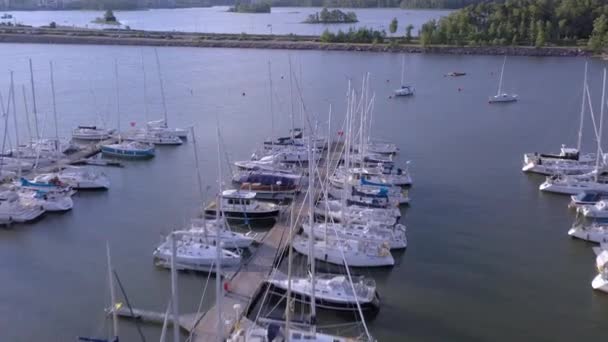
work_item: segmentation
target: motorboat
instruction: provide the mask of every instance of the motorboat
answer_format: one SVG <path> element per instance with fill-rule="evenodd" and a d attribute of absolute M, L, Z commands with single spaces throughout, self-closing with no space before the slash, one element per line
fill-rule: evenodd
<path fill-rule="evenodd" d="M 598 272 L 597 276 L 593 280 L 591 285 L 594 290 L 596 290 L 608 293 L 608 246 L 602 244 L 602 248 L 598 250 L 598 253 L 596 259 L 596 264 Z"/>
<path fill-rule="evenodd" d="M 586 217 L 591 218 L 608 218 L 608 200 L 599 200 L 595 205 L 585 206 L 577 209 L 577 211 Z"/>
<path fill-rule="evenodd" d="M 571 196 L 571 201 L 569 205 L 570 208 L 579 208 L 585 206 L 591 206 L 596 204 L 602 200 L 608 200 L 608 191 L 584 191 Z"/>
<path fill-rule="evenodd" d="M 221 204 L 218 210 L 216 201 L 205 207 L 204 214 L 207 218 L 215 218 L 218 211 L 220 215 L 229 220 L 249 221 L 274 220 L 278 217 L 280 208 L 277 204 L 267 202 L 263 202 L 256 199 L 256 193 L 251 191 L 230 189 L 223 191 L 220 198 Z"/>
<path fill-rule="evenodd" d="M 86 126 L 80 125 L 72 131 L 72 138 L 78 140 L 89 140 L 100 141 L 109 139 L 114 132 L 114 130 L 110 130 L 102 128 L 95 126 Z"/>
<path fill-rule="evenodd" d="M 135 141 L 123 141 L 113 144 L 101 145 L 101 152 L 105 155 L 122 158 L 137 159 L 147 159 L 155 157 L 155 150 L 154 145 L 148 143 L 144 143 Z"/>
<path fill-rule="evenodd" d="M 90 169 L 86 168 L 70 167 L 57 172 L 40 174 L 34 178 L 34 182 L 39 183 L 56 184 L 59 182 L 67 185 L 75 189 L 109 189 L 110 185 L 109 178 L 102 172 L 96 172 Z"/>
<path fill-rule="evenodd" d="M 237 173 L 233 178 L 233 182 L 239 186 L 240 190 L 245 190 L 255 192 L 257 198 L 276 200 L 293 197 L 300 189 L 301 176 L 275 172 L 259 171 L 253 172 L 245 172 Z"/>
<path fill-rule="evenodd" d="M 406 229 L 404 225 L 399 224 L 395 226 L 387 226 L 367 224 L 356 224 L 348 222 L 344 223 L 319 223 L 313 224 L 312 230 L 310 224 L 303 223 L 303 231 L 307 236 L 311 236 L 318 239 L 322 239 L 329 237 L 343 239 L 350 239 L 360 241 L 370 241 L 381 244 L 386 242 L 390 249 L 403 249 L 407 247 Z"/>
<path fill-rule="evenodd" d="M 0 191 L 0 224 L 22 223 L 34 220 L 41 216 L 45 211 L 44 207 L 31 201 L 22 201 L 21 198 L 16 191 L 3 189 L 5 190 Z"/>
<path fill-rule="evenodd" d="M 569 230 L 568 235 L 572 237 L 591 242 L 600 243 L 608 243 L 608 224 L 596 222 L 592 222 L 591 224 L 579 223 L 573 225 Z"/>
<path fill-rule="evenodd" d="M 347 265 L 350 267 L 382 267 L 393 266 L 395 262 L 390 252 L 389 246 L 385 243 L 378 243 L 370 241 L 364 241 L 340 239 L 329 237 L 325 240 L 313 240 L 313 257 L 318 260 L 337 265 Z M 299 235 L 294 237 L 292 246 L 298 253 L 309 256 L 309 239 Z"/>
<path fill-rule="evenodd" d="M 316 273 L 314 281 L 315 297 L 316 306 L 329 310 L 346 311 L 357 311 L 359 306 L 363 311 L 377 311 L 380 307 L 380 299 L 376 289 L 376 285 L 374 279 L 367 277 L 353 277 L 352 284 L 347 276 L 338 274 L 330 274 Z M 286 295 L 289 285 L 291 286 L 291 295 L 300 301 L 309 302 L 311 297 L 313 285 L 311 277 L 292 277 L 290 284 L 287 275 L 275 269 L 266 282 L 271 286 L 272 291 L 282 295 Z"/>
<path fill-rule="evenodd" d="M 217 261 L 217 250 L 218 246 L 206 243 L 199 237 L 176 239 L 176 258 L 175 260 L 176 268 L 180 270 L 190 270 L 206 272 L 215 272 L 215 265 Z M 154 250 L 153 255 L 156 265 L 168 268 L 171 268 L 171 257 L 172 253 L 171 248 L 172 243 L 171 238 L 168 238 Z M 220 253 L 221 268 L 233 269 L 239 266 L 241 261 L 241 256 L 234 252 L 221 248 Z M 189 232 L 183 232 L 184 236 L 190 234 Z"/>

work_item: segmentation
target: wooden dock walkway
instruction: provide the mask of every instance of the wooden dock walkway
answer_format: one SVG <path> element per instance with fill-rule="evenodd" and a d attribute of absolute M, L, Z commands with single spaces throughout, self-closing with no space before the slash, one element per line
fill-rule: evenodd
<path fill-rule="evenodd" d="M 257 296 L 262 295 L 262 291 L 265 281 L 269 276 L 279 256 L 283 254 L 288 239 L 290 218 L 289 210 L 285 210 L 277 223 L 259 239 L 259 247 L 253 251 L 253 255 L 236 270 L 224 273 L 224 282 L 227 283 L 228 290 L 224 292 L 221 311 L 224 322 L 223 326 L 225 330 L 222 333 L 224 338 L 232 331 L 237 323 L 242 327 L 253 324 L 244 314 L 249 311 L 249 305 L 255 302 Z M 182 329 L 193 334 L 193 342 L 202 342 L 215 341 L 218 336 L 217 308 L 215 305 L 205 313 L 182 314 L 179 318 L 179 323 Z M 330 155 L 327 159 L 327 148 L 324 152 L 318 166 L 319 174 L 323 180 L 328 166 L 331 171 L 337 166 L 342 154 L 342 143 L 333 143 L 330 147 Z M 163 324 L 164 313 L 133 309 L 133 316 L 127 308 L 123 308 L 117 312 L 122 317 L 137 319 L 146 322 Z M 303 219 L 307 217 L 309 208 L 307 202 L 306 190 L 297 195 L 291 205 L 295 205 L 295 214 L 301 213 L 296 222 L 296 227 L 300 226 Z M 316 186 L 314 196 L 315 202 L 319 197 L 322 191 Z M 234 306 L 238 304 L 241 308 L 237 316 Z"/>

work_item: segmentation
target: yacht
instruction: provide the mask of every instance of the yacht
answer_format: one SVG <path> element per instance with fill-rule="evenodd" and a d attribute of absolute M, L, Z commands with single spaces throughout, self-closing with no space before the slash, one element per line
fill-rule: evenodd
<path fill-rule="evenodd" d="M 594 170 L 594 171 L 581 175 L 558 175 L 547 177 L 545 182 L 544 182 L 538 187 L 542 191 L 558 193 L 562 194 L 575 195 L 585 191 L 608 191 L 608 170 Z"/>
<path fill-rule="evenodd" d="M 598 252 L 596 259 L 596 264 L 598 272 L 597 276 L 593 280 L 591 285 L 594 290 L 596 290 L 608 293 L 608 246 L 603 245 L 601 249 Z"/>
<path fill-rule="evenodd" d="M 72 131 L 72 138 L 78 140 L 92 140 L 97 141 L 106 140 L 110 138 L 115 131 L 102 128 L 95 126 L 79 126 Z"/>
<path fill-rule="evenodd" d="M 510 94 L 503 92 L 502 86 L 503 82 L 504 71 L 506 62 L 506 56 L 505 56 L 501 70 L 499 82 L 497 94 L 489 98 L 489 103 L 502 103 L 513 102 L 517 101 L 518 97 L 516 94 Z"/>
<path fill-rule="evenodd" d="M 335 222 L 339 222 L 344 214 L 346 217 L 359 216 L 364 216 L 369 217 L 374 220 L 386 220 L 398 222 L 401 217 L 401 211 L 397 208 L 372 208 L 361 206 L 344 204 L 339 200 L 329 200 L 322 199 L 318 203 L 315 209 L 315 213 L 317 216 L 324 217 L 327 215 Z"/>
<path fill-rule="evenodd" d="M 148 144 L 159 145 L 180 145 L 184 143 L 181 138 L 175 135 L 170 134 L 165 132 L 157 131 L 135 130 L 134 131 L 130 131 L 124 134 L 123 139 L 130 141 L 135 141 Z"/>
<path fill-rule="evenodd" d="M 135 159 L 147 159 L 155 157 L 155 150 L 154 145 L 148 143 L 144 143 L 135 141 L 122 141 L 114 144 L 107 144 L 101 146 L 101 150 L 102 154 L 109 156 L 115 157 Z"/>
<path fill-rule="evenodd" d="M 205 243 L 200 237 L 186 237 L 176 240 L 176 258 L 175 260 L 177 269 L 184 270 L 190 270 L 208 272 L 215 272 L 217 245 Z M 167 238 L 163 243 L 154 250 L 153 255 L 157 266 L 170 268 L 171 262 L 171 239 Z M 222 268 L 234 269 L 240 265 L 241 259 L 241 255 L 221 248 L 221 264 Z M 190 232 L 181 232 L 185 235 L 190 235 Z M 179 234 L 179 231 L 172 234 Z"/>
<path fill-rule="evenodd" d="M 221 197 L 220 215 L 229 220 L 251 221 L 270 220 L 275 221 L 279 214 L 279 206 L 273 203 L 263 202 L 256 199 L 256 193 L 250 191 L 229 189 L 222 192 Z M 208 218 L 215 218 L 218 211 L 217 203 L 215 201 L 205 208 L 204 215 Z"/>
<path fill-rule="evenodd" d="M 44 207 L 36 203 L 29 201 L 22 201 L 21 198 L 15 190 L 2 190 L 0 193 L 0 224 L 22 223 L 34 220 L 41 216 L 45 211 Z"/>
<path fill-rule="evenodd" d="M 596 204 L 602 200 L 608 200 L 608 192 L 602 191 L 584 191 L 577 194 L 571 196 L 571 201 L 569 205 L 570 208 L 579 208 L 585 206 L 591 206 Z"/>
<path fill-rule="evenodd" d="M 312 229 L 309 224 L 303 224 L 303 230 L 306 235 L 319 239 L 323 239 L 327 237 L 343 239 L 350 239 L 360 241 L 370 241 L 380 244 L 387 243 L 390 249 L 405 249 L 407 246 L 406 229 L 404 225 L 399 224 L 393 227 L 389 226 L 366 224 L 357 224 L 348 222 L 346 223 L 314 223 Z"/>
<path fill-rule="evenodd" d="M 608 243 L 608 224 L 604 224 L 596 222 L 590 223 L 592 224 L 578 223 L 574 224 L 568 231 L 568 235 L 572 237 L 591 242 L 600 243 Z"/>
<path fill-rule="evenodd" d="M 390 248 L 384 243 L 378 243 L 370 241 L 363 241 L 329 238 L 321 241 L 317 240 L 313 241 L 313 257 L 318 260 L 337 265 L 344 265 L 346 260 L 348 267 L 382 267 L 393 266 L 395 262 L 390 252 Z M 305 255 L 309 255 L 309 239 L 301 236 L 295 236 L 293 242 L 292 247 L 299 253 Z"/>
<path fill-rule="evenodd" d="M 34 182 L 39 183 L 56 184 L 59 182 L 67 185 L 74 189 L 109 189 L 110 185 L 109 178 L 102 172 L 96 172 L 86 168 L 70 167 L 57 172 L 47 173 L 40 174 L 34 178 Z"/>
<path fill-rule="evenodd" d="M 410 85 L 406 85 L 404 82 L 405 68 L 405 57 L 403 57 L 402 61 L 401 80 L 401 84 L 400 88 L 399 88 L 394 91 L 395 96 L 409 96 L 414 95 L 414 87 Z"/>
<path fill-rule="evenodd" d="M 587 173 L 593 171 L 595 164 L 595 154 L 588 154 L 581 156 L 578 150 L 573 148 L 567 148 L 563 144 L 559 154 L 549 154 L 529 153 L 524 155 L 524 165 L 521 171 L 549 175 L 556 175 L 560 174 L 571 175 L 577 175 Z"/>
<path fill-rule="evenodd" d="M 375 281 L 371 278 L 365 277 L 359 277 L 353 278 L 352 285 L 346 276 L 338 274 L 323 274 L 316 273 L 314 282 L 316 306 L 329 310 L 346 311 L 357 311 L 357 301 L 363 311 L 378 311 L 380 307 L 380 299 L 376 289 Z M 304 302 L 310 302 L 312 290 L 312 282 L 311 277 L 291 277 L 291 295 Z M 287 275 L 275 269 L 266 282 L 271 286 L 273 291 L 282 295 L 287 293 L 289 282 Z"/>
<path fill-rule="evenodd" d="M 608 200 L 601 200 L 594 205 L 584 206 L 576 210 L 585 217 L 592 218 L 608 218 Z"/>
<path fill-rule="evenodd" d="M 208 242 L 212 244 L 217 244 L 218 238 L 221 240 L 221 247 L 229 249 L 243 249 L 248 248 L 253 244 L 255 235 L 251 232 L 244 234 L 224 229 L 220 229 L 219 226 L 220 222 L 216 220 L 192 219 L 190 228 L 188 230 L 192 237 L 197 237 L 203 239 L 203 242 Z"/>
<path fill-rule="evenodd" d="M 184 140 L 186 140 L 188 136 L 188 129 L 180 128 L 170 128 L 167 124 L 165 119 L 159 119 L 161 120 L 150 121 L 146 123 L 146 131 L 152 133 L 158 133 L 163 135 L 174 136 Z"/>

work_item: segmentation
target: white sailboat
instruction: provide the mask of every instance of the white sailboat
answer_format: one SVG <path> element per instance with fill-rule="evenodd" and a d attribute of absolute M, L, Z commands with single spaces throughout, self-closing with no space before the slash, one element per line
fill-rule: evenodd
<path fill-rule="evenodd" d="M 576 223 L 569 229 L 568 234 L 571 237 L 576 238 L 587 241 L 597 243 L 608 243 L 608 224 L 604 223 L 593 222 L 588 224 L 581 222 L 580 223 Z"/>
<path fill-rule="evenodd" d="M 505 66 L 507 58 L 505 55 L 503 62 L 503 64 L 501 70 L 498 88 L 497 94 L 489 98 L 489 103 L 501 103 L 514 102 L 518 100 L 518 96 L 515 94 L 511 94 L 503 92 L 502 85 L 503 87 L 503 79 Z"/>
<path fill-rule="evenodd" d="M 603 80 L 599 127 L 597 133 L 597 151 L 594 171 L 581 175 L 560 175 L 547 177 L 546 181 L 538 187 L 542 191 L 564 194 L 575 195 L 584 191 L 608 191 L 608 170 L 603 169 L 603 163 L 601 141 L 602 141 L 604 112 L 606 104 L 605 102 L 606 84 L 606 69 L 603 70 Z"/>
<path fill-rule="evenodd" d="M 72 130 L 72 138 L 77 140 L 94 141 L 100 141 L 105 140 L 110 138 L 114 130 L 111 130 L 94 126 L 79 125 L 79 126 Z"/>
<path fill-rule="evenodd" d="M 113 157 L 135 159 L 148 159 L 155 156 L 155 150 L 154 145 L 136 141 L 123 141 L 119 131 L 118 136 L 118 143 L 100 145 L 102 154 Z M 118 122 L 118 129 L 120 132 L 120 111 L 119 92 L 118 69 L 117 62 L 115 61 L 114 69 L 116 82 L 116 106 Z"/>
<path fill-rule="evenodd" d="M 228 230 L 219 228 L 222 223 L 224 228 L 226 227 L 225 222 L 221 222 L 216 220 L 192 219 L 189 230 L 191 238 L 198 238 L 205 242 L 217 245 L 219 240 L 221 247 L 229 249 L 242 249 L 249 248 L 254 242 L 254 234 L 244 234 Z"/>
<path fill-rule="evenodd" d="M 415 90 L 413 86 L 404 84 L 405 64 L 405 56 L 402 57 L 401 79 L 401 83 L 400 88 L 396 89 L 394 92 L 395 96 L 409 96 L 413 95 Z"/>
<path fill-rule="evenodd" d="M 84 190 L 89 189 L 109 189 L 110 185 L 110 179 L 102 172 L 96 172 L 87 168 L 73 167 L 69 167 L 57 172 L 39 174 L 34 178 L 34 182 L 39 183 L 45 183 L 49 184 L 58 182 L 66 184 L 74 189 L 80 189 Z"/>
<path fill-rule="evenodd" d="M 563 174 L 567 175 L 578 174 L 584 174 L 593 170 L 596 158 L 596 154 L 581 154 L 581 150 L 584 122 L 584 115 L 586 110 L 587 92 L 587 63 L 585 63 L 585 70 L 582 95 L 577 147 L 572 149 L 562 144 L 559 154 L 528 153 L 524 154 L 524 161 L 522 171 L 547 175 Z M 589 112 L 592 114 L 591 107 Z"/>
<path fill-rule="evenodd" d="M 0 224 L 22 223 L 34 220 L 44 214 L 45 210 L 42 206 L 36 203 L 22 201 L 18 194 L 13 190 L 0 190 Z"/>
<path fill-rule="evenodd" d="M 373 223 L 362 224 L 349 222 L 344 222 L 340 223 L 313 223 L 312 230 L 310 225 L 304 224 L 303 229 L 304 233 L 317 239 L 323 239 L 329 235 L 342 239 L 351 239 L 359 241 L 368 241 L 380 244 L 388 244 L 390 249 L 403 249 L 407 247 L 406 229 L 404 225 L 399 224 L 395 226 L 374 225 Z"/>

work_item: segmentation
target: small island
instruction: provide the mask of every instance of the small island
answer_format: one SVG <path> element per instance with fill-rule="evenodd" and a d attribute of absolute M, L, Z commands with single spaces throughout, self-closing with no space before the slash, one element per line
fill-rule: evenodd
<path fill-rule="evenodd" d="M 237 0 L 234 7 L 230 7 L 227 12 L 242 13 L 271 13 L 271 6 L 269 2 L 252 3 L 245 3 Z"/>
<path fill-rule="evenodd" d="M 303 23 L 316 24 L 335 24 L 350 23 L 354 23 L 358 22 L 357 15 L 353 11 L 346 12 L 336 9 L 330 11 L 326 8 L 323 8 L 321 11 L 310 15 L 308 17 Z"/>
<path fill-rule="evenodd" d="M 120 23 L 117 19 L 112 10 L 109 9 L 105 12 L 103 17 L 99 17 L 92 21 L 92 23 L 98 24 L 115 25 L 120 25 Z"/>

